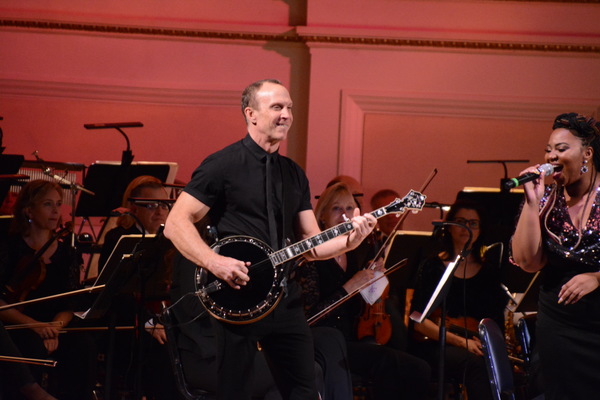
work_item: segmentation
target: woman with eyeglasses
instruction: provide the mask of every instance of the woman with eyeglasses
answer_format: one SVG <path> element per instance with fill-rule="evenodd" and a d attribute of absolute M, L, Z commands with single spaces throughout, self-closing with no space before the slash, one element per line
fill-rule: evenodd
<path fill-rule="evenodd" d="M 600 251 L 600 123 L 589 117 L 574 113 L 556 116 L 545 150 L 545 162 L 562 168 L 552 174 L 553 184 L 545 186 L 543 172 L 537 180 L 524 184 L 525 198 L 515 232 L 511 242 L 512 257 L 515 263 L 525 271 L 534 272 L 540 271 L 539 279 L 541 283 L 539 294 L 536 332 L 544 394 L 547 400 L 567 399 L 578 400 L 597 398 L 600 378 Z M 531 166 L 521 173 L 534 172 L 538 166 Z"/>
<path fill-rule="evenodd" d="M 446 268 L 464 248 L 468 253 L 456 267 L 446 299 L 447 312 L 446 329 L 445 375 L 464 385 L 470 400 L 493 399 L 477 330 L 478 322 L 483 318 L 493 318 L 502 329 L 504 325 L 503 313 L 507 298 L 501 289 L 500 272 L 498 257 L 494 257 L 494 261 L 488 261 L 483 253 L 485 233 L 484 211 L 478 204 L 467 200 L 459 200 L 452 205 L 447 215 L 442 237 L 442 251 L 421 263 L 417 275 L 412 303 L 412 309 L 420 312 L 424 310 Z M 439 310 L 434 310 L 428 319 L 419 324 L 414 323 L 411 347 L 412 351 L 425 359 L 437 370 L 439 359 Z"/>
<path fill-rule="evenodd" d="M 0 244 L 0 305 L 25 301 L 65 293 L 79 288 L 81 258 L 70 245 L 67 239 L 68 229 L 59 229 L 64 190 L 54 181 L 32 180 L 22 187 L 15 202 L 14 214 L 9 237 Z M 71 333 L 62 335 L 61 328 L 72 327 L 75 322 L 73 314 L 76 305 L 72 297 L 63 297 L 51 300 L 32 303 L 0 311 L 0 319 L 6 325 L 24 325 L 30 328 L 9 330 L 10 336 L 24 357 L 40 359 L 53 359 L 58 361 L 57 367 L 51 370 L 38 365 L 28 367 L 37 382 L 41 384 L 44 373 L 48 373 L 49 392 L 62 399 L 91 399 L 95 378 L 96 354 L 92 351 L 93 345 L 86 334 Z M 3 380 L 2 385 L 9 388 L 18 381 Z"/>

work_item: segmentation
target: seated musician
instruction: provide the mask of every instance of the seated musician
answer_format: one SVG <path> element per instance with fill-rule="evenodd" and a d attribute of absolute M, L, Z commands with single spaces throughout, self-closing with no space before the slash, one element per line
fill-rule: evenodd
<path fill-rule="evenodd" d="M 167 199 L 168 195 L 162 183 L 159 179 L 152 176 L 143 175 L 132 180 L 128 185 L 123 196 L 122 207 L 116 210 L 130 213 L 133 217 L 125 214 L 118 217 L 117 226 L 106 234 L 99 261 L 99 268 L 103 267 L 121 236 L 132 234 L 141 234 L 143 230 L 148 234 L 156 234 L 161 226 L 165 223 L 169 211 L 169 207 L 168 203 L 162 202 L 137 202 L 128 200 L 132 198 L 155 199 Z"/>
<path fill-rule="evenodd" d="M 11 399 L 15 397 L 17 392 L 27 400 L 55 400 L 56 398 L 47 393 L 35 380 L 29 368 L 28 363 L 22 362 L 9 362 L 2 359 L 2 357 L 9 357 L 23 359 L 19 351 L 8 334 L 3 324 L 0 323 L 0 397 L 3 399 Z"/>
<path fill-rule="evenodd" d="M 155 341 L 145 334 L 141 337 L 143 349 L 144 358 L 142 362 L 143 392 L 155 400 L 171 400 L 176 389 L 166 350 L 163 345 L 166 339 L 165 333 L 161 326 L 156 327 L 150 317 L 160 311 L 163 302 L 167 300 L 170 275 L 169 265 L 161 260 L 155 265 L 159 270 L 145 282 L 145 308 L 143 318 L 147 320 L 148 332 L 159 341 Z M 123 196 L 122 207 L 117 209 L 123 214 L 117 218 L 117 226 L 106 234 L 98 264 L 101 269 L 105 264 L 121 236 L 135 234 L 157 234 L 161 226 L 165 223 L 169 210 L 169 203 L 158 201 L 168 199 L 168 195 L 161 181 L 153 176 L 143 175 L 132 180 L 128 185 Z M 118 325 L 132 325 L 138 309 L 135 297 L 130 293 L 118 295 L 118 300 L 112 303 L 116 305 L 107 314 L 114 315 Z M 118 347 L 117 358 L 124 357 L 122 365 L 135 350 L 130 340 L 130 334 L 125 332 L 116 345 Z M 155 248 L 163 260 L 167 249 L 161 245 L 161 249 Z M 149 199 L 143 201 L 129 200 L 133 199 Z"/>
<path fill-rule="evenodd" d="M 335 328 L 345 335 L 350 371 L 354 374 L 374 382 L 375 400 L 390 399 L 421 399 L 425 397 L 430 376 L 430 369 L 426 362 L 400 350 L 384 345 L 358 340 L 355 323 L 364 302 L 359 294 L 342 303 L 317 322 L 316 326 L 327 326 Z M 360 245 L 357 249 L 331 259 L 311 262 L 301 261 L 295 270 L 296 278 L 302 286 L 306 315 L 310 317 L 351 293 L 373 278 L 375 274 L 374 269 L 364 268 L 367 258 L 360 257 L 367 254 Z M 350 215 L 357 206 L 351 190 L 343 183 L 337 183 L 327 188 L 320 196 L 315 212 L 320 228 L 324 230 L 344 222 L 344 215 Z"/>
<path fill-rule="evenodd" d="M 476 203 L 460 199 L 451 208 L 446 217 L 446 221 L 453 222 L 468 226 L 473 233 L 468 255 L 456 268 L 446 300 L 448 317 L 446 339 L 445 374 L 460 383 L 464 382 L 469 400 L 493 399 L 482 351 L 482 345 L 478 337 L 478 322 L 483 318 L 492 318 L 502 330 L 504 326 L 503 312 L 507 299 L 500 286 L 500 270 L 498 262 L 491 262 L 482 257 L 481 250 L 485 239 L 485 216 L 482 208 Z M 423 312 L 447 266 L 463 249 L 469 239 L 469 231 L 459 226 L 450 225 L 443 228 L 443 251 L 421 263 L 417 276 L 411 309 Z M 439 318 L 434 317 L 439 310 L 435 310 L 430 317 L 419 324 L 414 324 L 414 333 L 411 351 L 427 360 L 433 367 L 439 363 Z"/>
<path fill-rule="evenodd" d="M 408 270 L 404 268 L 389 276 L 390 282 L 390 287 L 388 297 L 385 301 L 385 311 L 390 315 L 390 319 L 393 325 L 392 335 L 387 345 L 400 350 L 407 350 L 407 328 L 404 321 L 404 317 L 406 305 L 406 293 L 408 284 L 413 278 Z M 384 251 L 390 247 L 395 232 L 402 229 L 403 219 L 404 215 L 399 215 L 394 213 L 390 213 L 378 219 L 377 227 L 373 232 L 371 240 L 372 245 L 377 249 L 384 248 Z M 370 200 L 371 209 L 375 210 L 388 205 L 396 199 L 401 197 L 398 192 L 392 189 L 381 189 L 374 194 Z"/>
<path fill-rule="evenodd" d="M 57 183 L 41 180 L 32 180 L 22 188 L 15 203 L 14 215 L 9 238 L 0 245 L 0 287 L 2 291 L 0 304 L 14 303 L 68 292 L 79 288 L 81 260 L 64 236 L 66 229 L 56 232 L 60 222 L 63 196 L 62 188 Z M 1 310 L 0 320 L 8 324 L 21 324 L 31 328 L 10 331 L 11 337 L 24 357 L 41 359 L 52 358 L 58 361 L 56 369 L 48 370 L 50 392 L 62 399 L 91 400 L 95 379 L 96 355 L 93 351 L 93 343 L 85 333 L 70 333 L 61 335 L 61 330 L 70 325 L 73 317 L 73 300 L 68 296 Z M 41 382 L 44 366 L 30 366 L 31 370 L 37 381 Z"/>

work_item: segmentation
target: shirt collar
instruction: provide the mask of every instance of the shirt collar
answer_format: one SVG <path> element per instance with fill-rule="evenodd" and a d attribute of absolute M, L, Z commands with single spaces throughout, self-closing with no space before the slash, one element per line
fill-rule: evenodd
<path fill-rule="evenodd" d="M 248 132 L 245 137 L 242 141 L 243 145 L 248 149 L 253 156 L 260 160 L 264 160 L 269 153 L 268 153 L 255 142 L 252 138 Z M 276 152 L 270 154 L 275 160 L 279 156 L 278 149 Z"/>

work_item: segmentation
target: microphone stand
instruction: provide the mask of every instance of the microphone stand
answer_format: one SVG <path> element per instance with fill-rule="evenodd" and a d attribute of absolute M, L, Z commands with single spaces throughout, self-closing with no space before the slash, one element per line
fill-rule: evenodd
<path fill-rule="evenodd" d="M 445 222 L 441 223 L 433 223 L 437 226 L 447 226 L 451 225 L 460 227 L 466 229 L 470 235 L 462 250 L 456 257 L 446 268 L 446 272 L 448 276 L 447 280 L 444 285 L 445 285 L 447 289 L 441 293 L 441 313 L 439 329 L 439 351 L 438 378 L 438 400 L 444 400 L 445 390 L 444 386 L 445 372 L 445 360 L 446 338 L 446 324 L 447 310 L 446 299 L 447 295 L 455 269 L 459 264 L 468 254 L 472 238 L 472 232 L 470 228 L 462 224 L 454 222 Z"/>

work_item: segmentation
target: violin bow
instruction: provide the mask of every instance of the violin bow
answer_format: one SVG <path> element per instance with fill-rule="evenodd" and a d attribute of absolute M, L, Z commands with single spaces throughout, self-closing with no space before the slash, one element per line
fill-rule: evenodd
<path fill-rule="evenodd" d="M 368 281 L 363 284 L 353 291 L 347 294 L 330 305 L 308 318 L 307 321 L 309 326 L 313 325 L 327 314 L 337 307 L 345 302 L 365 288 L 392 272 L 399 268 L 404 266 L 408 263 L 408 259 L 405 258 L 384 271 L 383 270 L 383 274 Z"/>
<path fill-rule="evenodd" d="M 51 367 L 55 367 L 58 361 L 53 360 L 39 359 L 19 357 L 5 356 L 0 356 L 0 361 L 10 362 L 23 363 L 35 365 L 47 366 Z"/>
<path fill-rule="evenodd" d="M 0 311 L 23 305 L 35 303 L 69 296 L 84 293 L 91 293 L 105 288 L 105 284 L 101 285 L 93 286 L 89 288 L 85 288 L 68 292 L 34 299 L 24 301 L 16 303 L 12 303 L 0 306 Z"/>
<path fill-rule="evenodd" d="M 371 261 L 367 265 L 366 269 L 374 269 L 376 260 L 380 258 L 382 253 L 386 250 L 392 239 L 394 235 L 390 234 L 385 241 L 381 246 Z M 420 193 L 424 193 L 426 189 L 437 174 L 438 173 L 437 168 L 434 168 L 424 182 L 419 191 Z M 398 218 L 398 220 L 392 231 L 393 232 L 397 231 L 399 227 L 404 221 L 407 217 L 409 213 L 403 212 Z"/>
<path fill-rule="evenodd" d="M 119 326 L 111 327 L 107 326 L 87 327 L 63 327 L 63 321 L 52 321 L 50 322 L 41 322 L 21 324 L 7 325 L 3 326 L 6 330 L 10 330 L 27 329 L 39 327 L 45 327 L 50 326 L 59 328 L 59 333 L 75 332 L 80 331 L 101 331 L 113 329 L 116 330 L 131 330 L 135 329 L 135 326 Z"/>

